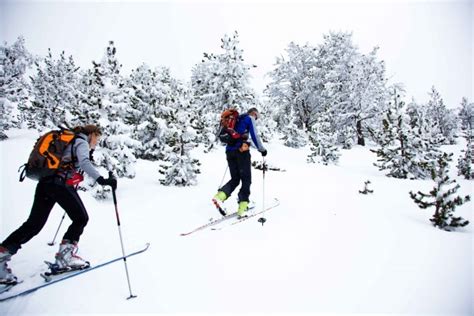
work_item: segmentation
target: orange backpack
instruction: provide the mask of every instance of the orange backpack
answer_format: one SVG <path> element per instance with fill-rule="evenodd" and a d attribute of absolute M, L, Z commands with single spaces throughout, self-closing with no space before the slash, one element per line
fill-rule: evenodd
<path fill-rule="evenodd" d="M 35 144 L 27 163 L 23 165 L 24 168 L 20 176 L 20 181 L 24 180 L 25 176 L 34 180 L 39 180 L 42 178 L 56 174 L 59 171 L 71 167 L 71 161 L 66 165 L 61 161 L 65 150 L 68 145 L 75 141 L 76 135 L 73 131 L 63 129 L 59 130 L 55 130 L 48 132 L 40 137 Z"/>

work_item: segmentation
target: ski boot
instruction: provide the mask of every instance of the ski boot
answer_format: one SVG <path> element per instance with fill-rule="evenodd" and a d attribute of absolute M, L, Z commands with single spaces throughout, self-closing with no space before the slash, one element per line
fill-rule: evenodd
<path fill-rule="evenodd" d="M 72 242 L 68 240 L 63 240 L 60 245 L 59 250 L 55 256 L 55 263 L 45 262 L 48 266 L 50 268 L 50 272 L 45 273 L 46 276 L 55 275 L 76 270 L 81 270 L 90 267 L 90 263 L 84 260 L 76 254 L 78 250 L 77 242 Z"/>
<path fill-rule="evenodd" d="M 5 285 L 17 284 L 17 277 L 13 274 L 11 269 L 8 267 L 7 262 L 11 260 L 11 255 L 9 251 L 5 248 L 2 246 L 0 246 L 0 284 Z"/>
<path fill-rule="evenodd" d="M 248 216 L 247 213 L 249 206 L 249 202 L 247 201 L 240 201 L 239 204 L 237 214 L 239 219 L 243 218 Z"/>

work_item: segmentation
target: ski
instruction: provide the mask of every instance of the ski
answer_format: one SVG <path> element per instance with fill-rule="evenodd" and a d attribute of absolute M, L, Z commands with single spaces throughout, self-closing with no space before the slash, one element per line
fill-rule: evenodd
<path fill-rule="evenodd" d="M 247 216 L 240 218 L 237 219 L 237 221 L 235 221 L 229 224 L 229 226 L 235 225 L 241 223 L 254 217 L 258 215 L 262 215 L 266 212 L 270 210 L 275 208 L 280 205 L 280 204 L 279 200 L 275 198 L 274 200 L 274 204 L 258 212 L 252 214 L 248 214 Z M 262 218 L 258 221 L 263 224 L 262 225 L 265 223 L 266 219 Z"/>
<path fill-rule="evenodd" d="M 228 220 L 233 218 L 237 218 L 238 217 L 237 212 L 234 212 L 215 220 L 211 219 L 209 222 L 190 231 L 189 232 L 181 233 L 180 236 L 187 236 L 195 232 L 211 227 Z M 249 210 L 253 209 L 255 206 L 255 204 L 253 204 L 249 206 Z M 214 202 L 214 198 L 213 200 L 213 204 L 217 206 Z M 219 207 L 221 207 L 220 204 Z"/>
<path fill-rule="evenodd" d="M 56 264 L 46 261 L 45 262 L 48 266 L 50 270 L 44 273 L 39 274 L 46 282 L 50 282 L 53 278 L 64 274 L 73 272 L 90 268 L 90 263 L 86 261 L 86 265 L 79 267 L 74 267 L 76 268 L 69 267 L 62 269 Z"/>
<path fill-rule="evenodd" d="M 84 273 L 86 273 L 113 263 L 121 260 L 125 260 L 130 257 L 137 255 L 144 252 L 149 248 L 150 244 L 148 242 L 144 248 L 124 256 L 119 257 L 102 263 L 94 266 L 91 266 L 85 269 L 69 271 L 69 273 L 66 273 L 63 277 L 56 279 L 52 279 L 49 281 L 42 284 L 23 291 L 6 297 L 0 298 L 0 302 L 6 301 L 17 297 L 29 294 L 36 291 L 40 289 L 51 285 L 65 280 L 71 278 L 75 277 Z"/>
<path fill-rule="evenodd" d="M 14 281 L 16 282 L 5 284 L 1 284 L 0 290 L 0 294 L 1 294 L 8 291 L 15 286 L 23 282 L 21 281 Z"/>
<path fill-rule="evenodd" d="M 235 212 L 215 220 L 211 220 L 211 221 L 188 232 L 179 234 L 182 236 L 187 236 L 195 232 L 211 227 L 228 220 L 233 218 L 237 218 L 237 212 Z"/>

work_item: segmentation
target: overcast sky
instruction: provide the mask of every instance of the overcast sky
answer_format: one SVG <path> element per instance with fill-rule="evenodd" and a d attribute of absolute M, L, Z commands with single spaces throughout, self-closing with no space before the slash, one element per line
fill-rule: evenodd
<path fill-rule="evenodd" d="M 27 47 L 32 53 L 45 56 L 49 47 L 57 57 L 64 49 L 82 67 L 90 67 L 92 60 L 100 60 L 109 40 L 114 40 L 117 48 L 117 57 L 123 65 L 125 73 L 145 62 L 153 67 L 161 65 L 169 67 L 176 78 L 189 81 L 192 66 L 202 59 L 203 52 L 220 52 L 220 39 L 226 34 L 238 31 L 246 62 L 257 65 L 252 72 L 254 88 L 260 93 L 269 79 L 265 74 L 272 69 L 276 57 L 283 54 L 289 42 L 317 45 L 322 42 L 323 35 L 332 30 L 353 32 L 353 40 L 362 53 L 367 53 L 375 46 L 380 46 L 379 57 L 386 61 L 388 75 L 391 81 L 404 83 L 409 96 L 413 96 L 419 102 L 426 102 L 431 85 L 435 85 L 449 107 L 457 107 L 464 95 L 473 101 L 474 43 L 474 6 L 471 0 L 417 1 L 308 1 L 228 1 L 120 1 L 10 1 L 0 0 L 0 39 L 10 44 L 20 35 L 25 36 Z"/>

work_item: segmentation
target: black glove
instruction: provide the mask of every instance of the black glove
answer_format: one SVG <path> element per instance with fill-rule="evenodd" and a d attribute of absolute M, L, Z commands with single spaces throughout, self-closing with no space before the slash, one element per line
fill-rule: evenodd
<path fill-rule="evenodd" d="M 267 154 L 267 150 L 265 149 L 262 151 L 261 152 L 262 157 L 265 157 Z"/>
<path fill-rule="evenodd" d="M 114 191 L 117 187 L 117 181 L 114 177 L 110 177 L 106 179 L 105 179 L 101 176 L 97 179 L 97 183 L 104 186 L 107 185 L 111 186 L 111 187 Z"/>

